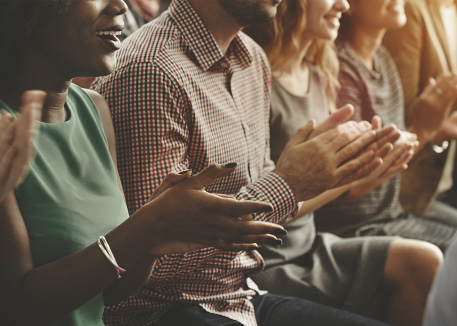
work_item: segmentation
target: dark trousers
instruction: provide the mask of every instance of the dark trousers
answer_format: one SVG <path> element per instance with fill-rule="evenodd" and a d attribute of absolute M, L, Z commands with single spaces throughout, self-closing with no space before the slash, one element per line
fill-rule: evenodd
<path fill-rule="evenodd" d="M 311 302 L 301 299 L 267 294 L 255 298 L 251 300 L 255 308 L 255 313 L 258 326 L 327 326 L 331 325 L 340 326 L 386 326 L 387 324 L 347 312 Z M 154 325 L 161 326 L 236 326 L 242 325 L 240 323 L 225 317 L 207 312 L 197 304 L 188 304 L 169 311 Z"/>

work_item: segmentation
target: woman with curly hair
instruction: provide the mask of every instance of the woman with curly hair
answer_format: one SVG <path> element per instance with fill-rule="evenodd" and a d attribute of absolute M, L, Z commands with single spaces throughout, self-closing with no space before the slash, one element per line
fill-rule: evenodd
<path fill-rule="evenodd" d="M 114 134 L 109 110 L 103 98 L 94 92 L 85 91 L 70 82 L 75 76 L 96 76 L 109 74 L 115 66 L 115 53 L 121 44 L 116 36 L 122 29 L 122 15 L 127 8 L 122 0 L 88 0 L 56 1 L 0 1 L 0 45 L 0 109 L 7 111 L 0 121 L 0 177 L 3 178 L 3 163 L 19 170 L 7 184 L 11 188 L 17 184 L 30 153 L 30 135 L 36 123 L 38 131 L 34 141 L 34 157 L 30 160 L 29 171 L 23 182 L 0 203 L 0 325 L 102 325 L 103 304 L 115 304 L 142 286 L 152 272 L 157 256 L 190 251 L 210 247 L 232 251 L 251 250 L 268 240 L 279 241 L 273 234 L 285 233 L 281 226 L 252 220 L 252 214 L 271 211 L 271 205 L 249 201 L 242 202 L 204 192 L 202 188 L 216 179 L 234 171 L 236 164 L 214 165 L 194 176 L 188 171 L 170 174 L 154 192 L 148 203 L 129 217 L 117 171 Z M 20 110 L 22 94 L 29 89 L 41 89 L 47 93 L 46 101 L 42 92 L 27 94 L 22 101 L 26 110 Z M 19 151 L 20 159 L 15 161 L 4 143 Z M 29 106 L 39 106 L 44 101 L 41 119 Z"/>
<path fill-rule="evenodd" d="M 305 216 L 286 225 L 288 232 L 281 247 L 266 245 L 260 251 L 267 263 L 264 272 L 254 277 L 257 284 L 272 293 L 297 296 L 347 310 L 376 317 L 396 325 L 421 325 L 425 302 L 437 268 L 442 260 L 442 255 L 437 247 L 426 242 L 389 237 L 340 238 L 330 233 L 316 233 L 313 212 L 326 203 L 359 187 L 376 182 L 380 178 L 390 178 L 407 168 L 407 164 L 417 143 L 415 135 L 404 132 L 397 132 L 397 139 L 392 139 L 393 148 L 384 158 L 384 164 L 366 179 L 341 188 L 329 191 L 316 198 L 303 203 L 301 213 Z M 263 46 L 269 59 L 273 74 L 270 126 L 272 159 L 276 160 L 294 132 L 311 119 L 316 119 L 319 124 L 336 109 L 335 99 L 340 86 L 338 81 L 339 63 L 333 44 L 337 36 L 341 15 L 349 9 L 348 1 L 342 0 L 284 0 L 278 8 L 278 13 L 272 26 L 251 27 L 247 32 Z M 379 117 L 372 115 L 366 118 L 377 128 L 381 125 Z"/>

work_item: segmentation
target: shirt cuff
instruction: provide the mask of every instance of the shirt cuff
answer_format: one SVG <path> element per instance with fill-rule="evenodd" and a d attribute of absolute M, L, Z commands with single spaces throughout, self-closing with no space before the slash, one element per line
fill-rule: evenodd
<path fill-rule="evenodd" d="M 284 179 L 275 173 L 271 172 L 255 183 L 256 187 L 263 193 L 264 193 L 267 199 L 273 206 L 275 210 L 272 214 L 274 215 L 273 220 L 269 220 L 269 222 L 281 224 L 296 216 L 298 212 L 298 205 L 296 201 L 292 190 Z"/>

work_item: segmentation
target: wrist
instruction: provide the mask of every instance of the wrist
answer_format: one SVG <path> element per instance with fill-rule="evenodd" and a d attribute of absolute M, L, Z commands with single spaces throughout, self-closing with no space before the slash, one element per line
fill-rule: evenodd
<path fill-rule="evenodd" d="M 141 220 L 141 225 L 143 225 L 143 229 L 145 236 L 148 240 L 149 248 L 152 248 L 156 245 L 164 240 L 166 231 L 164 226 L 162 222 L 164 214 L 161 213 L 161 205 L 156 205 L 159 204 L 155 201 L 147 203 L 143 206 L 136 212 L 130 217 Z"/>

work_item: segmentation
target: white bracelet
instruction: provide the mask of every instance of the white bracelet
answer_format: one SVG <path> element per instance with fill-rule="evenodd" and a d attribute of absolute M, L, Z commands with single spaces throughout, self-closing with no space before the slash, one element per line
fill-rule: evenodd
<path fill-rule="evenodd" d="M 120 279 L 121 278 L 123 273 L 127 271 L 126 270 L 120 267 L 117 262 L 115 258 L 107 241 L 104 236 L 100 236 L 97 241 L 97 243 L 102 252 L 110 262 L 115 268 L 117 275 L 118 279 Z"/>
<path fill-rule="evenodd" d="M 443 152 L 449 147 L 449 143 L 448 141 L 444 141 L 441 146 L 433 144 L 432 142 L 428 142 L 426 145 L 426 146 L 430 152 L 435 154 L 439 154 Z"/>

